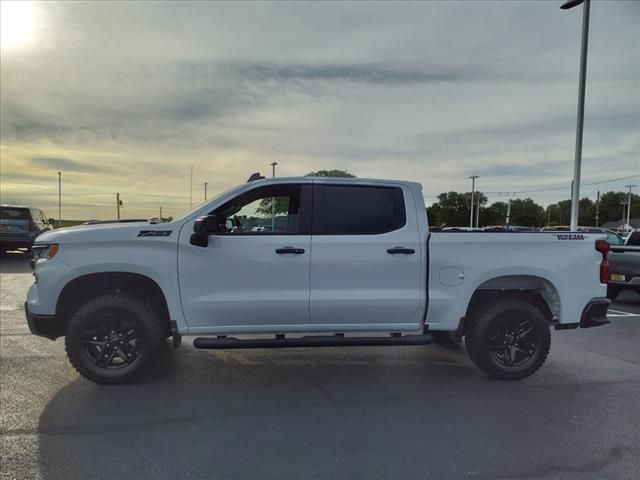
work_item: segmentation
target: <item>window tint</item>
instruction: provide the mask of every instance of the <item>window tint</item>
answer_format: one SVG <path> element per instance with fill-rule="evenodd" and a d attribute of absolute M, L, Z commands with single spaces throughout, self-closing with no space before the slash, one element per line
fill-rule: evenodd
<path fill-rule="evenodd" d="M 0 210 L 0 218 L 4 219 L 19 220 L 30 220 L 29 210 L 24 208 L 1 207 Z"/>
<path fill-rule="evenodd" d="M 260 235 L 269 234 L 296 234 L 301 233 L 300 226 L 300 216 L 301 190 L 300 186 L 290 185 L 276 185 L 256 189 L 246 193 L 228 202 L 212 212 L 218 216 L 221 226 L 221 233 L 226 234 Z"/>
<path fill-rule="evenodd" d="M 624 242 L 621 237 L 616 234 L 611 232 L 607 232 L 607 234 L 608 240 L 611 245 L 620 245 L 624 243 Z"/>
<path fill-rule="evenodd" d="M 629 246 L 640 246 L 640 231 L 636 230 L 632 232 L 627 240 L 626 244 Z"/>
<path fill-rule="evenodd" d="M 341 235 L 366 234 L 380 234 L 401 228 L 405 223 L 405 212 L 402 192 L 401 188 L 357 186 L 324 185 L 324 200 L 318 199 L 324 206 L 323 213 L 318 223 L 314 229 L 314 233 Z"/>

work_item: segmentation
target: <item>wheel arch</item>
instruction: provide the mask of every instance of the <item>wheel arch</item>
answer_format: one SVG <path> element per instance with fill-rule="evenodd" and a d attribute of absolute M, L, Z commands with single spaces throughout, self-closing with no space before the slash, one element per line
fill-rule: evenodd
<path fill-rule="evenodd" d="M 110 272 L 90 273 L 74 278 L 63 287 L 56 304 L 56 317 L 60 324 L 63 334 L 71 317 L 85 302 L 102 294 L 117 292 L 121 292 L 133 295 L 139 298 L 147 300 L 162 321 L 166 336 L 170 336 L 171 332 L 169 308 L 164 293 L 158 283 L 148 276 L 137 273 L 115 271 L 117 272 Z"/>
<path fill-rule="evenodd" d="M 474 312 L 487 302 L 498 297 L 509 296 L 517 296 L 527 299 L 541 309 L 550 324 L 560 319 L 561 309 L 560 295 L 557 288 L 552 282 L 545 278 L 534 275 L 515 274 L 498 276 L 487 280 L 478 286 L 472 295 L 461 323 L 462 330 L 459 334 L 464 334 L 467 324 L 473 317 Z"/>

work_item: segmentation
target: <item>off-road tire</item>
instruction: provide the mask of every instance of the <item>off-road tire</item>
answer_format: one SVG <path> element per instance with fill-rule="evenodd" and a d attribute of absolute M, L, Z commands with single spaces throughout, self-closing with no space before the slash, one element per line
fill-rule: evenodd
<path fill-rule="evenodd" d="M 164 346 L 165 335 L 161 319 L 151 306 L 144 300 L 131 295 L 116 293 L 109 293 L 89 300 L 74 313 L 66 328 L 65 341 L 65 346 L 68 358 L 73 367 L 85 378 L 99 384 L 110 385 L 129 383 L 138 378 L 152 363 Z M 126 316 L 129 322 L 135 325 L 136 337 L 136 346 L 135 359 L 132 363 L 113 369 L 100 367 L 92 360 L 86 346 L 86 331 L 94 326 L 97 318 L 101 318 L 106 315 L 111 316 Z"/>
<path fill-rule="evenodd" d="M 521 380 L 535 373 L 544 363 L 550 350 L 551 338 L 548 322 L 543 312 L 533 303 L 524 296 L 515 295 L 500 297 L 494 300 L 490 300 L 473 312 L 467 326 L 465 338 L 465 345 L 470 358 L 477 366 L 491 377 L 503 380 Z M 535 349 L 529 358 L 519 365 L 506 366 L 496 359 L 496 354 L 491 350 L 490 337 L 504 321 L 526 323 L 532 328 L 528 335 L 532 335 L 533 342 Z"/>

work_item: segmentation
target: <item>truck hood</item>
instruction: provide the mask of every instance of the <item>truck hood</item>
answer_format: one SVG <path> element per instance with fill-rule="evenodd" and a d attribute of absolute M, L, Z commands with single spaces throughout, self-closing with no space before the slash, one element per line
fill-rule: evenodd
<path fill-rule="evenodd" d="M 113 241 L 131 240 L 139 237 L 146 237 L 169 236 L 173 233 L 176 234 L 179 227 L 175 222 L 152 224 L 145 220 L 140 222 L 118 223 L 111 223 L 82 225 L 66 228 L 58 229 L 46 232 L 36 238 L 35 243 L 59 243 L 100 241 L 98 242 Z"/>

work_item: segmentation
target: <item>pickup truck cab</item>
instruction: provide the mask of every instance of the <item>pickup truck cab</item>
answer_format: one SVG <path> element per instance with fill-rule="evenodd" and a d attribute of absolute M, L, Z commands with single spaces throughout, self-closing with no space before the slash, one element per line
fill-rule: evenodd
<path fill-rule="evenodd" d="M 177 220 L 166 223 L 117 223 L 81 226 L 49 232 L 39 236 L 34 247 L 35 282 L 28 292 L 25 308 L 30 329 L 35 334 L 53 339 L 64 336 L 69 359 L 80 374 L 95 382 L 109 384 L 128 382 L 144 372 L 170 336 L 177 347 L 183 335 L 195 335 L 194 347 L 207 349 L 342 346 L 424 345 L 442 339 L 464 340 L 472 362 L 491 376 L 503 379 L 527 378 L 544 363 L 550 348 L 550 329 L 584 328 L 606 324 L 609 245 L 602 234 L 562 233 L 455 232 L 429 233 L 421 184 L 405 181 L 301 177 L 269 179 L 259 178 L 224 193 Z"/>

